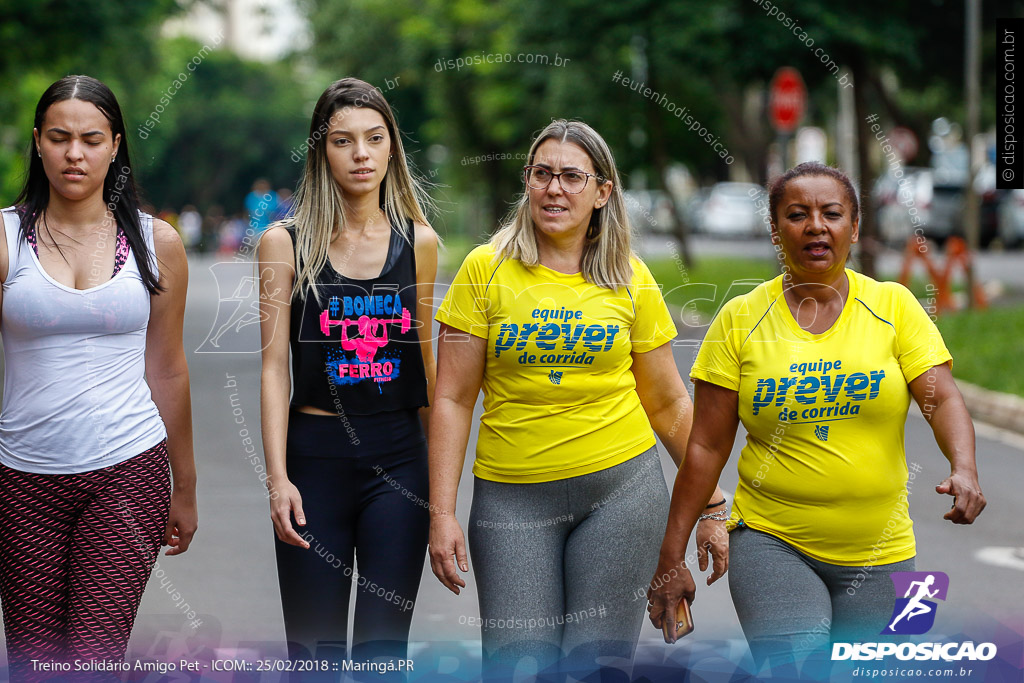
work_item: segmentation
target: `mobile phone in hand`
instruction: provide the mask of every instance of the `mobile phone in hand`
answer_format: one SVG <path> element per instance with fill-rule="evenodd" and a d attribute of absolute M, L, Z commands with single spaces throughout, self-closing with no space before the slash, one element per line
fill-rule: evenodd
<path fill-rule="evenodd" d="M 682 597 L 676 608 L 676 636 L 679 638 L 686 636 L 694 630 L 694 626 L 689 603 L 685 598 Z M 671 623 L 666 615 L 663 624 L 663 635 L 666 642 L 669 642 L 669 624 Z"/>

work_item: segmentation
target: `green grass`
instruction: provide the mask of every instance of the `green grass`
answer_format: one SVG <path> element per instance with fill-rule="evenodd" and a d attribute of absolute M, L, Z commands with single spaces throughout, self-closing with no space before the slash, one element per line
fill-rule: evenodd
<path fill-rule="evenodd" d="M 684 314 L 691 316 L 695 313 L 706 322 L 711 319 L 723 303 L 736 296 L 750 291 L 762 282 L 776 277 L 779 273 L 772 261 L 718 257 L 700 257 L 692 268 L 685 268 L 682 262 L 670 258 L 650 259 L 646 261 L 655 279 L 662 287 L 667 303 L 684 308 Z"/>
<path fill-rule="evenodd" d="M 1024 369 L 1021 364 L 1020 352 L 1024 338 L 1024 307 L 1015 306 L 977 311 L 965 311 L 940 315 L 937 323 L 946 345 L 954 359 L 953 368 L 955 376 L 988 389 L 1024 396 Z"/>

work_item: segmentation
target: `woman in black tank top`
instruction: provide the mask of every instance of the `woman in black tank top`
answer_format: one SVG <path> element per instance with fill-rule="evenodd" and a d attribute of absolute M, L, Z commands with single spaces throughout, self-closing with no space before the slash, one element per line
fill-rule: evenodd
<path fill-rule="evenodd" d="M 262 360 L 262 423 L 283 610 L 290 658 L 394 662 L 396 670 L 383 678 L 403 679 L 410 622 L 426 549 L 428 531 L 426 425 L 435 372 L 431 342 L 432 284 L 436 273 L 437 237 L 426 221 L 423 208 L 431 202 L 408 170 L 395 117 L 378 89 L 362 81 L 348 77 L 331 85 L 317 101 L 311 124 L 307 158 L 292 215 L 266 231 L 260 243 Z M 353 580 L 357 589 L 353 636 L 347 635 L 348 607 Z"/>

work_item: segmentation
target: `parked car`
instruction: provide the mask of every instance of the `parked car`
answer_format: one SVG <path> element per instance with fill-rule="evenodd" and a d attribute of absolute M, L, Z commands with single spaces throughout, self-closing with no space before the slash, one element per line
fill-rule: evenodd
<path fill-rule="evenodd" d="M 707 201 L 711 192 L 711 188 L 702 188 L 692 194 L 683 206 L 683 213 L 684 219 L 693 233 L 700 233 L 702 230 L 703 214 L 703 208 Z"/>
<path fill-rule="evenodd" d="M 998 235 L 1004 247 L 1009 248 L 1018 248 L 1024 245 L 1024 189 L 1009 190 L 1003 200 L 999 205 L 997 213 Z"/>
<path fill-rule="evenodd" d="M 701 232 L 714 236 L 747 238 L 761 236 L 763 228 L 755 203 L 762 190 L 759 186 L 751 183 L 723 182 L 714 185 L 699 211 L 699 227 Z"/>
<path fill-rule="evenodd" d="M 931 209 L 934 191 L 932 170 L 925 168 L 905 167 L 901 178 L 896 178 L 891 172 L 878 178 L 872 192 L 879 237 L 885 242 L 897 247 L 905 243 L 918 227 L 925 228 L 930 222 Z"/>
<path fill-rule="evenodd" d="M 965 237 L 964 216 L 966 197 L 965 188 L 969 178 L 966 149 L 956 148 L 933 156 L 933 200 L 928 222 L 923 227 L 925 236 L 942 244 L 951 235 Z M 1006 192 L 996 189 L 995 166 L 987 162 L 973 179 L 975 192 L 980 196 L 980 224 L 979 245 L 984 248 L 988 246 L 997 235 L 998 207 Z"/>
<path fill-rule="evenodd" d="M 675 221 L 672 204 L 668 196 L 663 191 L 643 190 L 628 190 L 624 192 L 627 214 L 633 227 L 642 232 L 651 231 L 661 233 L 670 233 L 674 231 Z"/>

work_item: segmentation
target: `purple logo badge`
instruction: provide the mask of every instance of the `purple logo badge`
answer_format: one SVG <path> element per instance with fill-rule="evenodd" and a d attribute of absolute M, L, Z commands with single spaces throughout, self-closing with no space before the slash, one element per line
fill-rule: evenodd
<path fill-rule="evenodd" d="M 885 634 L 900 634 L 909 635 L 925 633 L 933 627 L 937 605 L 933 600 L 945 600 L 950 579 L 944 572 L 932 572 L 894 572 L 890 575 L 894 584 L 896 596 L 895 604 L 889 625 L 880 633 Z"/>

